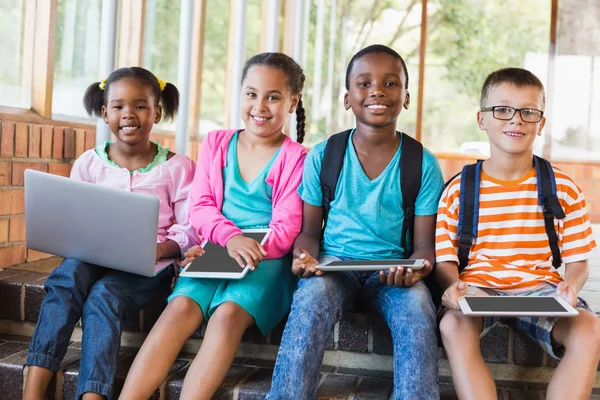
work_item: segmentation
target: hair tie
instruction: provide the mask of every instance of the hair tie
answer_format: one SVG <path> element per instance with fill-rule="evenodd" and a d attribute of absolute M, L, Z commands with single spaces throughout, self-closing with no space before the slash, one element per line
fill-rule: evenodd
<path fill-rule="evenodd" d="M 167 82 L 161 79 L 157 76 L 156 77 L 161 93 L 165 88 L 167 84 Z M 105 90 L 107 81 L 108 78 L 104 78 L 99 84 L 99 89 L 103 91 Z"/>
<path fill-rule="evenodd" d="M 163 91 L 165 89 L 167 82 L 161 79 L 157 76 L 156 77 L 156 78 L 159 84 L 160 90 Z"/>

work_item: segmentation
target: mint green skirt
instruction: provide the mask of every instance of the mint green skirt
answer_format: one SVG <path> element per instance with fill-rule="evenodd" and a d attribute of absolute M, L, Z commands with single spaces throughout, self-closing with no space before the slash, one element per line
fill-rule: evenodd
<path fill-rule="evenodd" d="M 172 301 L 175 297 L 185 296 L 195 301 L 201 308 L 205 321 L 209 320 L 219 305 L 225 302 L 235 302 L 253 317 L 262 334 L 266 336 L 283 318 L 289 311 L 297 284 L 297 279 L 291 272 L 291 256 L 287 255 L 277 259 L 263 260 L 255 271 L 249 271 L 243 279 L 215 279 L 180 277 L 176 283 L 174 290 L 167 301 Z"/>

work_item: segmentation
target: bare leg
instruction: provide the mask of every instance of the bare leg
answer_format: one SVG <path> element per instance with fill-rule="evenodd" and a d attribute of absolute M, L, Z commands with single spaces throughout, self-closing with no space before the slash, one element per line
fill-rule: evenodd
<path fill-rule="evenodd" d="M 188 399 L 209 400 L 216 391 L 223 380 L 232 363 L 244 333 L 246 329 L 254 324 L 254 319 L 240 306 L 231 302 L 227 302 L 220 305 L 210 319 L 207 328 L 200 350 L 194 359 L 185 377 L 180 399 L 184 400 Z"/>
<path fill-rule="evenodd" d="M 444 315 L 440 323 L 440 328 L 443 344 L 449 359 L 451 372 L 454 385 L 457 394 L 460 399 L 475 399 L 479 400 L 490 399 L 498 399 L 494 381 L 481 354 L 479 337 L 483 322 L 481 318 L 468 317 L 456 310 L 448 310 Z"/>
<path fill-rule="evenodd" d="M 54 374 L 54 372 L 46 368 L 34 366 L 29 366 L 28 369 L 26 383 L 23 398 L 25 400 L 33 400 L 44 399 L 46 390 Z"/>
<path fill-rule="evenodd" d="M 107 399 L 103 396 L 95 393 L 87 392 L 88 393 L 84 393 L 82 397 L 82 400 L 103 400 Z"/>
<path fill-rule="evenodd" d="M 120 398 L 125 399 L 148 399 L 165 379 L 177 356 L 188 338 L 199 327 L 203 320 L 202 310 L 196 302 L 186 296 L 178 296 L 169 303 L 143 344 L 132 365 L 125 382 Z"/>
<path fill-rule="evenodd" d="M 557 321 L 552 332 L 552 336 L 555 341 L 565 346 L 565 354 L 555 372 L 548 386 L 547 399 L 588 399 L 591 395 L 597 368 L 600 357 L 600 321 L 588 312 L 580 311 L 580 315 L 574 318 L 562 318 Z"/>

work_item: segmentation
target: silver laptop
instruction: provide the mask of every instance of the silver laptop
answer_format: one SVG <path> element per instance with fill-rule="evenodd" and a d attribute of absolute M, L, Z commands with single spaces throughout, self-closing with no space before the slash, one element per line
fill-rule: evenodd
<path fill-rule="evenodd" d="M 87 183 L 33 170 L 26 170 L 24 174 L 26 231 L 26 243 L 28 248 L 64 257 L 74 258 L 88 263 L 150 277 L 155 275 L 174 261 L 172 260 L 156 260 L 159 202 L 157 198 L 95 184 Z"/>

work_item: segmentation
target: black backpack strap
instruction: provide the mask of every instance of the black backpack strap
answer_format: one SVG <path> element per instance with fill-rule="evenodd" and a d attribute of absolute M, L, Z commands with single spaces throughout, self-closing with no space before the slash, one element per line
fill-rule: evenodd
<path fill-rule="evenodd" d="M 330 205 L 334 198 L 337 185 L 342 167 L 347 146 L 351 130 L 347 130 L 333 135 L 327 141 L 322 162 L 320 174 L 320 178 L 322 193 L 322 204 L 324 212 L 323 216 L 324 218 L 323 229 L 326 225 L 330 208 Z"/>
<path fill-rule="evenodd" d="M 558 241 L 558 237 L 554 225 L 554 218 L 561 219 L 565 218 L 565 214 L 556 194 L 556 183 L 555 178 L 551 164 L 546 160 L 538 156 L 534 156 L 534 163 L 536 170 L 538 197 L 538 204 L 542 206 L 545 228 L 548 238 L 553 259 L 552 263 L 554 267 L 558 269 L 562 263 Z"/>
<path fill-rule="evenodd" d="M 464 167 L 461 173 L 461 177 L 459 203 L 459 219 L 458 224 L 459 246 L 458 250 L 459 266 L 459 274 L 468 264 L 468 259 L 471 247 L 477 235 L 479 211 L 479 195 L 481 166 L 482 162 L 480 161 L 475 164 L 468 165 Z"/>
<path fill-rule="evenodd" d="M 402 197 L 402 204 L 404 213 L 404 217 L 401 236 L 401 245 L 405 252 L 407 258 L 411 256 L 413 252 L 414 234 L 415 205 L 422 183 L 422 173 L 423 147 L 421 143 L 404 133 L 402 134 L 400 165 L 400 178 Z"/>

